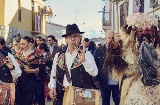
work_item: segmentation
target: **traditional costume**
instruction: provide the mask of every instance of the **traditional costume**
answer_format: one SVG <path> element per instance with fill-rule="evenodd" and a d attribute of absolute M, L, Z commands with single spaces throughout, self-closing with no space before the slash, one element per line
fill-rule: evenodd
<path fill-rule="evenodd" d="M 21 69 L 20 69 L 18 64 L 15 59 L 13 55 L 8 52 L 0 50 L 0 81 L 8 83 L 12 83 L 13 82 L 13 78 L 18 78 L 21 74 Z M 7 60 L 6 56 L 9 56 L 11 59 L 13 63 L 14 68 L 13 68 L 11 71 L 5 63 L 6 58 Z"/>
<path fill-rule="evenodd" d="M 16 79 L 21 75 L 21 70 L 18 65 L 18 64 L 15 59 L 13 55 L 8 52 L 0 50 L 0 104 L 3 105 L 14 105 L 15 95 L 15 84 L 13 83 L 15 80 Z M 5 64 L 7 63 L 5 63 L 7 59 L 6 56 L 10 57 L 13 64 L 13 69 L 9 69 L 9 67 Z"/>
<path fill-rule="evenodd" d="M 121 33 L 120 32 L 122 41 L 121 40 L 119 44 L 110 44 L 109 50 L 105 59 L 105 64 L 104 68 L 111 68 L 111 71 L 110 71 L 115 79 L 121 81 L 123 77 L 123 83 L 121 89 L 121 98 L 120 105 L 160 105 L 160 51 L 159 36 L 157 32 L 158 22 L 158 20 L 154 17 L 147 14 L 141 13 L 136 13 L 127 17 L 127 25 L 123 27 Z M 103 73 L 107 72 L 104 69 Z"/>
<path fill-rule="evenodd" d="M 52 69 L 50 78 L 50 82 L 49 87 L 51 88 L 55 88 L 57 93 L 57 104 L 55 105 L 62 105 L 63 101 L 67 101 L 65 100 L 63 100 L 64 94 L 64 88 L 68 86 L 73 86 L 81 88 L 91 89 L 92 87 L 90 80 L 90 75 L 95 76 L 96 76 L 98 72 L 97 67 L 95 63 L 94 59 L 91 53 L 87 51 L 86 50 L 85 57 L 85 61 L 83 62 L 82 63 L 78 56 L 79 53 L 77 49 L 73 49 L 75 50 L 71 53 L 68 48 L 67 50 L 61 52 L 56 54 L 54 59 Z M 81 32 L 76 24 L 71 24 L 73 25 L 67 25 L 66 30 L 66 34 L 61 36 L 63 37 L 67 37 L 67 36 L 72 34 L 77 33 L 83 34 L 85 32 Z M 67 104 L 70 105 L 72 104 Z"/>
<path fill-rule="evenodd" d="M 44 92 L 44 75 L 45 73 L 44 68 L 45 70 L 44 62 L 45 64 L 44 59 L 39 50 L 35 49 L 36 50 L 32 50 L 28 51 L 28 53 L 26 57 L 22 50 L 20 53 L 19 51 L 16 55 L 16 58 L 19 63 L 20 67 L 22 70 L 22 75 L 18 79 L 16 90 L 16 105 L 33 105 L 31 104 L 45 105 Z M 24 65 L 30 66 L 28 67 L 33 69 L 38 68 L 39 68 L 39 72 L 37 74 L 33 73 L 27 73 L 24 69 Z"/>

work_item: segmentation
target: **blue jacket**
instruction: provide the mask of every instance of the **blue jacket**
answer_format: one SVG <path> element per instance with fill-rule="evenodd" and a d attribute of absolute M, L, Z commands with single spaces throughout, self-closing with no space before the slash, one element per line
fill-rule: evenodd
<path fill-rule="evenodd" d="M 92 46 L 89 46 L 88 49 L 88 51 L 90 51 L 92 55 L 93 55 L 96 48 Z"/>
<path fill-rule="evenodd" d="M 93 55 L 97 66 L 98 68 L 98 75 L 92 79 L 94 80 L 92 81 L 99 81 L 100 87 L 101 88 L 109 86 L 108 85 L 108 81 L 106 76 L 105 78 L 103 74 L 102 73 L 102 69 L 105 57 L 107 49 L 106 47 L 106 43 L 105 45 L 100 47 L 95 50 Z"/>

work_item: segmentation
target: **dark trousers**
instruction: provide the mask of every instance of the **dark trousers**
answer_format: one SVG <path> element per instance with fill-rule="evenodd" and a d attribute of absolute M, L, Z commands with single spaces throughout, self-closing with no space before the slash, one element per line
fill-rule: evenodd
<path fill-rule="evenodd" d="M 101 93 L 102 101 L 102 105 L 110 105 L 110 98 L 112 92 L 112 97 L 115 104 L 115 105 L 119 105 L 120 99 L 120 93 L 119 86 L 117 85 L 108 85 L 108 87 L 106 88 L 100 89 Z"/>
<path fill-rule="evenodd" d="M 64 91 L 63 91 L 60 93 L 57 92 L 57 98 L 56 105 L 62 105 L 63 103 L 63 101 Z"/>

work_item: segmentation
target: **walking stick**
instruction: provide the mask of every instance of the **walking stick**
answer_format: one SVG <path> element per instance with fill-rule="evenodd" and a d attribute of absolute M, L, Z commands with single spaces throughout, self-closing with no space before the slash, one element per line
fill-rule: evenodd
<path fill-rule="evenodd" d="M 119 17 L 118 8 L 118 4 L 119 2 L 117 0 L 116 4 L 116 8 L 117 20 L 117 32 L 119 32 Z"/>

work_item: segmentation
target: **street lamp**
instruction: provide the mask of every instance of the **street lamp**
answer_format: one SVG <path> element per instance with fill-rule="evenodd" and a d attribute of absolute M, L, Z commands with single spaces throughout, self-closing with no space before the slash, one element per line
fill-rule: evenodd
<path fill-rule="evenodd" d="M 85 23 L 83 23 L 83 33 L 84 31 L 84 27 Z"/>
<path fill-rule="evenodd" d="M 75 24 L 76 22 L 77 15 L 79 12 L 79 10 L 75 10 Z"/>
<path fill-rule="evenodd" d="M 117 14 L 116 12 L 117 16 L 117 30 L 119 33 L 119 19 L 118 8 L 118 4 L 120 1 L 124 1 L 122 0 L 108 0 L 113 3 L 115 2 L 116 4 L 116 10 Z M 114 14 L 113 13 L 113 15 L 114 15 Z"/>

